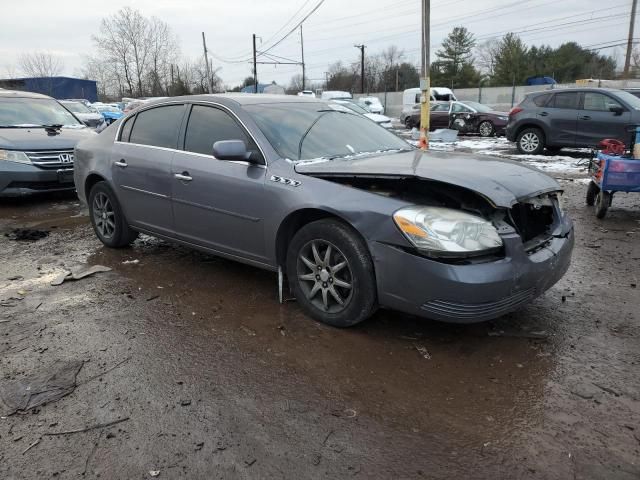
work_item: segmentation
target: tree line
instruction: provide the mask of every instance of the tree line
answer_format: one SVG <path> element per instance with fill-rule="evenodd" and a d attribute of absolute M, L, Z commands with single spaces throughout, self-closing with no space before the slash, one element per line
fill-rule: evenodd
<path fill-rule="evenodd" d="M 595 51 L 584 48 L 575 42 L 567 42 L 556 48 L 548 46 L 527 46 L 516 33 L 508 33 L 499 40 L 491 39 L 479 44 L 474 36 L 466 27 L 458 26 L 449 33 L 436 53 L 430 68 L 431 85 L 452 88 L 468 88 L 483 85 L 500 86 L 523 85 L 530 76 L 551 76 L 559 83 L 572 83 L 579 78 L 604 78 L 611 79 L 616 77 L 616 60 L 612 57 L 599 54 Z M 403 60 L 404 52 L 393 46 L 379 54 L 365 57 L 365 90 L 369 92 L 398 91 L 419 86 L 419 73 L 417 67 Z M 361 83 L 360 61 L 347 64 L 338 61 L 328 67 L 326 89 L 359 92 Z M 640 66 L 640 51 L 632 57 L 637 71 Z"/>

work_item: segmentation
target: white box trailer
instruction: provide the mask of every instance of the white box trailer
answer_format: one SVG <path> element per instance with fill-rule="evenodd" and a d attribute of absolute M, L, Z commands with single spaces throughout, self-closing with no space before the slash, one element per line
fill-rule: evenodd
<path fill-rule="evenodd" d="M 444 87 L 431 87 L 430 92 L 430 101 L 453 101 L 457 100 L 452 90 Z M 420 88 L 410 88 L 403 91 L 403 108 L 410 107 L 420 102 L 421 92 Z"/>

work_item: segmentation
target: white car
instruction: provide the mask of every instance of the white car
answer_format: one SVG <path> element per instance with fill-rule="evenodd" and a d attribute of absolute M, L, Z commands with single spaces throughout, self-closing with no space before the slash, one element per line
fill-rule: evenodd
<path fill-rule="evenodd" d="M 370 96 L 366 97 L 362 97 L 358 99 L 358 103 L 362 106 L 370 111 L 371 113 L 383 115 L 384 113 L 384 107 L 380 101 L 378 97 Z"/>
<path fill-rule="evenodd" d="M 372 113 L 360 105 L 350 100 L 335 99 L 330 102 L 335 103 L 342 105 L 351 110 L 368 118 L 383 127 L 388 129 L 392 129 L 392 119 L 384 115 Z"/>
<path fill-rule="evenodd" d="M 346 99 L 352 99 L 352 97 L 351 93 L 344 91 L 323 91 L 321 95 L 321 99 L 323 100 Z"/>
<path fill-rule="evenodd" d="M 314 92 L 310 90 L 304 90 L 297 93 L 297 96 L 303 96 L 307 97 L 316 98 L 316 96 Z"/>
<path fill-rule="evenodd" d="M 93 128 L 100 128 L 105 122 L 103 115 L 93 108 L 77 101 L 71 101 L 63 100 L 59 102 L 69 111 L 70 111 L 87 126 Z"/>

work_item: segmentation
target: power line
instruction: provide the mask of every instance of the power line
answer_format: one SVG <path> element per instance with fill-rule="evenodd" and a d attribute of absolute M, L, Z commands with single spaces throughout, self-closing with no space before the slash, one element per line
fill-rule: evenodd
<path fill-rule="evenodd" d="M 297 30 L 299 26 L 313 14 L 323 4 L 325 0 L 320 0 L 312 10 L 304 17 L 286 34 L 282 38 L 265 50 L 260 53 L 265 53 L 269 51 L 274 48 L 287 38 L 290 35 Z"/>

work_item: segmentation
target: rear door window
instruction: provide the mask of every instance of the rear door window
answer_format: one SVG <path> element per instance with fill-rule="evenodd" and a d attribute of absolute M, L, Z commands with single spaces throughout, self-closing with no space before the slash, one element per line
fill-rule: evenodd
<path fill-rule="evenodd" d="M 556 93 L 548 106 L 553 108 L 566 109 L 578 109 L 578 92 L 562 92 L 560 93 Z"/>
<path fill-rule="evenodd" d="M 127 119 L 126 119 L 121 128 L 120 135 L 120 141 L 124 142 L 128 142 L 132 127 L 133 126 L 133 122 L 135 115 L 132 115 L 132 116 Z"/>
<path fill-rule="evenodd" d="M 156 107 L 139 112 L 131 130 L 130 139 L 130 143 L 176 149 L 178 141 L 179 132 L 184 112 L 184 105 L 169 105 Z"/>

